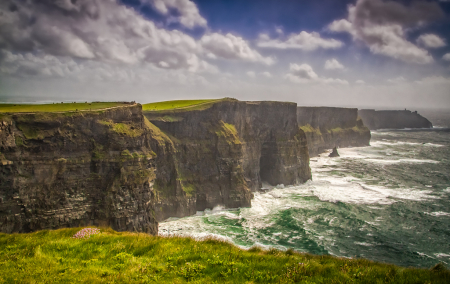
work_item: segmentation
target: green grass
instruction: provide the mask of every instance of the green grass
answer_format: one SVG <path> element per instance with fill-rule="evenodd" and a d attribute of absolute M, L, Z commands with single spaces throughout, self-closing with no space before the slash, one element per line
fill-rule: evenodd
<path fill-rule="evenodd" d="M 196 106 L 203 104 L 214 102 L 219 100 L 211 99 L 205 99 L 203 100 L 181 100 L 167 101 L 151 103 L 142 105 L 143 111 L 155 111 L 166 110 L 182 108 L 188 108 Z"/>
<path fill-rule="evenodd" d="M 307 124 L 299 127 L 306 133 L 312 133 L 314 132 L 319 135 L 322 135 L 320 130 L 319 128 L 315 128 L 310 125 L 311 124 Z"/>
<path fill-rule="evenodd" d="M 241 144 L 238 133 L 234 125 L 226 123 L 221 120 L 220 119 L 218 130 L 217 128 L 215 132 L 218 137 L 221 137 L 225 139 L 228 143 L 229 144 Z"/>
<path fill-rule="evenodd" d="M 154 237 L 143 234 L 125 233 L 117 233 L 110 229 L 102 229 L 102 233 L 85 240 L 71 238 L 80 228 L 51 231 L 43 231 L 27 234 L 0 234 L 0 283 L 184 283 L 188 282 L 195 283 L 450 283 L 450 272 L 441 265 L 437 266 L 433 269 L 424 269 L 406 268 L 359 259 L 338 258 L 330 256 L 317 256 L 296 253 L 291 250 L 284 252 L 275 250 L 263 251 L 257 248 L 246 251 L 227 243 L 211 239 L 200 242 L 187 238 L 174 237 L 170 238 Z"/>
<path fill-rule="evenodd" d="M 99 123 L 109 126 L 111 130 L 112 130 L 119 134 L 131 137 L 136 137 L 141 136 L 144 132 L 143 130 L 138 127 L 135 127 L 131 125 L 123 123 L 115 123 L 111 121 L 104 120 L 100 120 Z"/>
<path fill-rule="evenodd" d="M 40 105 L 28 104 L 0 104 L 0 113 L 6 113 L 4 112 L 13 113 L 21 113 L 50 112 L 63 112 L 89 110 L 95 110 L 121 106 L 126 104 L 116 102 L 99 102 L 95 103 L 66 103 L 44 104 Z"/>

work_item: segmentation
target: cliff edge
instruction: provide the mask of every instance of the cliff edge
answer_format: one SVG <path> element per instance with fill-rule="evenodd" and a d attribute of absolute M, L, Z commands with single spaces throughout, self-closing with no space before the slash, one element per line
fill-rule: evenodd
<path fill-rule="evenodd" d="M 263 181 L 274 185 L 302 183 L 311 178 L 306 137 L 303 131 L 297 126 L 296 103 L 266 102 L 241 102 L 229 99 L 203 103 L 199 106 L 160 111 L 142 111 L 142 106 L 138 104 L 120 106 L 102 110 L 84 111 L 24 113 L 0 113 L 0 232 L 8 233 L 93 225 L 100 226 L 109 226 L 118 231 L 135 231 L 157 234 L 159 221 L 172 217 L 183 217 L 219 205 L 231 208 L 251 206 L 252 192 L 260 189 Z"/>
<path fill-rule="evenodd" d="M 0 233 L 27 232 L 39 230 L 92 225 L 101 226 L 109 226 L 118 231 L 138 231 L 153 234 L 157 234 L 157 222 L 155 216 L 153 186 L 155 178 L 155 161 L 156 155 L 152 149 L 153 137 L 145 122 L 140 105 L 132 105 L 103 110 L 86 112 L 0 114 Z"/>
<path fill-rule="evenodd" d="M 371 137 L 370 130 L 365 126 L 363 122 L 358 116 L 358 110 L 355 108 L 318 107 L 317 107 L 297 107 L 297 121 L 300 128 L 305 132 L 310 156 L 316 156 L 326 150 L 336 147 L 352 147 L 369 146 Z"/>
<path fill-rule="evenodd" d="M 219 205 L 231 208 L 251 206 L 252 192 L 260 189 L 263 181 L 273 185 L 302 183 L 311 178 L 306 137 L 303 131 L 298 128 L 295 103 L 270 102 L 245 102 L 227 99 L 198 108 L 143 112 L 149 121 L 170 137 L 175 152 L 171 167 L 176 177 L 176 181 L 168 196 L 167 182 L 158 182 L 170 179 L 169 171 L 158 171 L 155 190 L 157 194 L 156 214 L 159 221 L 170 217 L 183 217 Z"/>

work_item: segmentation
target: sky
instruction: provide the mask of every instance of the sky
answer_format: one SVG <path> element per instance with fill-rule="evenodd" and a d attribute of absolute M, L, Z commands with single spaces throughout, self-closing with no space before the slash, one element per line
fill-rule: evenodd
<path fill-rule="evenodd" d="M 241 100 L 264 100 L 291 101 L 303 106 L 332 106 L 370 108 L 450 109 L 450 0 L 236 0 L 1 0 L 0 5 L 0 102 L 93 101 L 136 101 L 142 103 L 170 100 L 232 97 Z"/>

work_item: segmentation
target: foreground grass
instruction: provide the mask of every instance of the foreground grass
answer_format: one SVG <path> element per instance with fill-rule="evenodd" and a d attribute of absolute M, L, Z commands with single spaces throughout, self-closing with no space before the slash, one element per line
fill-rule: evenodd
<path fill-rule="evenodd" d="M 214 102 L 219 100 L 211 99 L 206 99 L 202 100 L 181 100 L 167 101 L 145 104 L 142 106 L 144 111 L 154 111 L 167 110 L 181 108 L 187 108 L 205 104 Z"/>
<path fill-rule="evenodd" d="M 33 104 L 0 104 L 0 113 L 4 112 L 13 113 L 24 112 L 28 113 L 41 112 L 62 112 L 88 110 L 92 110 L 109 108 L 124 105 L 123 103 L 115 102 L 97 102 L 95 103 L 66 103 L 44 104 L 37 105 Z"/>
<path fill-rule="evenodd" d="M 71 238 L 80 228 L 51 231 L 43 231 L 27 234 L 0 234 L 0 283 L 178 283 L 190 282 L 195 283 L 450 283 L 450 272 L 441 266 L 429 270 L 425 269 L 404 268 L 385 264 L 377 263 L 362 259 L 347 259 L 296 253 L 292 251 L 281 252 L 276 250 L 264 251 L 255 248 L 248 251 L 242 250 L 230 244 L 212 239 L 200 242 L 187 238 L 170 238 L 154 237 L 143 234 L 119 233 L 103 227 L 101 234 L 93 236 L 89 239 L 75 239 Z"/>

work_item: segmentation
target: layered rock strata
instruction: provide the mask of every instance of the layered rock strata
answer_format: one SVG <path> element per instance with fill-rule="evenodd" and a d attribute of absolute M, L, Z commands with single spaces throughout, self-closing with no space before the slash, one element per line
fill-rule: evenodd
<path fill-rule="evenodd" d="M 144 121 L 140 105 L 136 105 L 95 112 L 49 113 L 0 115 L 0 232 L 26 232 L 44 229 L 92 225 L 109 226 L 118 231 L 138 231 L 153 234 L 157 234 L 157 222 L 155 216 L 153 186 L 155 179 L 155 155 L 151 145 L 156 143 Z"/>
<path fill-rule="evenodd" d="M 358 110 L 354 108 L 316 107 L 297 107 L 297 121 L 300 128 L 305 132 L 310 156 L 316 156 L 326 150 L 336 147 L 352 147 L 369 146 L 371 137 L 370 130 L 365 126 L 363 122 L 358 116 Z"/>
<path fill-rule="evenodd" d="M 372 130 L 383 129 L 393 129 L 416 128 L 432 128 L 433 126 L 429 120 L 417 113 L 417 111 L 412 112 L 408 110 L 383 110 L 377 111 L 373 109 L 363 109 L 358 111 L 358 114 L 362 119 L 364 123 L 368 128 Z"/>
<path fill-rule="evenodd" d="M 225 100 L 200 108 L 159 112 L 146 112 L 144 117 L 140 104 L 105 110 L 84 112 L 19 114 L 0 114 L 0 231 L 8 233 L 91 225 L 109 226 L 118 231 L 138 231 L 157 234 L 157 222 L 170 217 L 182 217 L 219 205 L 236 208 L 251 205 L 252 192 L 260 188 L 263 181 L 273 184 L 297 184 L 311 178 L 305 133 L 298 127 L 296 115 L 296 104 L 272 102 L 241 102 L 234 100 Z"/>
<path fill-rule="evenodd" d="M 157 195 L 156 212 L 159 220 L 171 217 L 180 217 L 193 214 L 199 211 L 219 205 L 232 208 L 250 206 L 253 191 L 260 190 L 263 181 L 273 185 L 282 184 L 295 184 L 304 182 L 311 177 L 305 133 L 298 126 L 296 119 L 296 104 L 276 102 L 241 102 L 234 100 L 226 100 L 204 109 L 194 110 L 176 110 L 144 113 L 147 118 L 170 138 L 176 151 L 175 155 L 172 159 L 174 165 L 172 169 L 176 174 L 162 173 L 158 170 L 158 179 L 155 187 Z M 176 180 L 172 184 L 169 195 L 166 185 L 171 176 L 176 176 Z M 165 180 L 159 184 L 158 180 Z"/>

